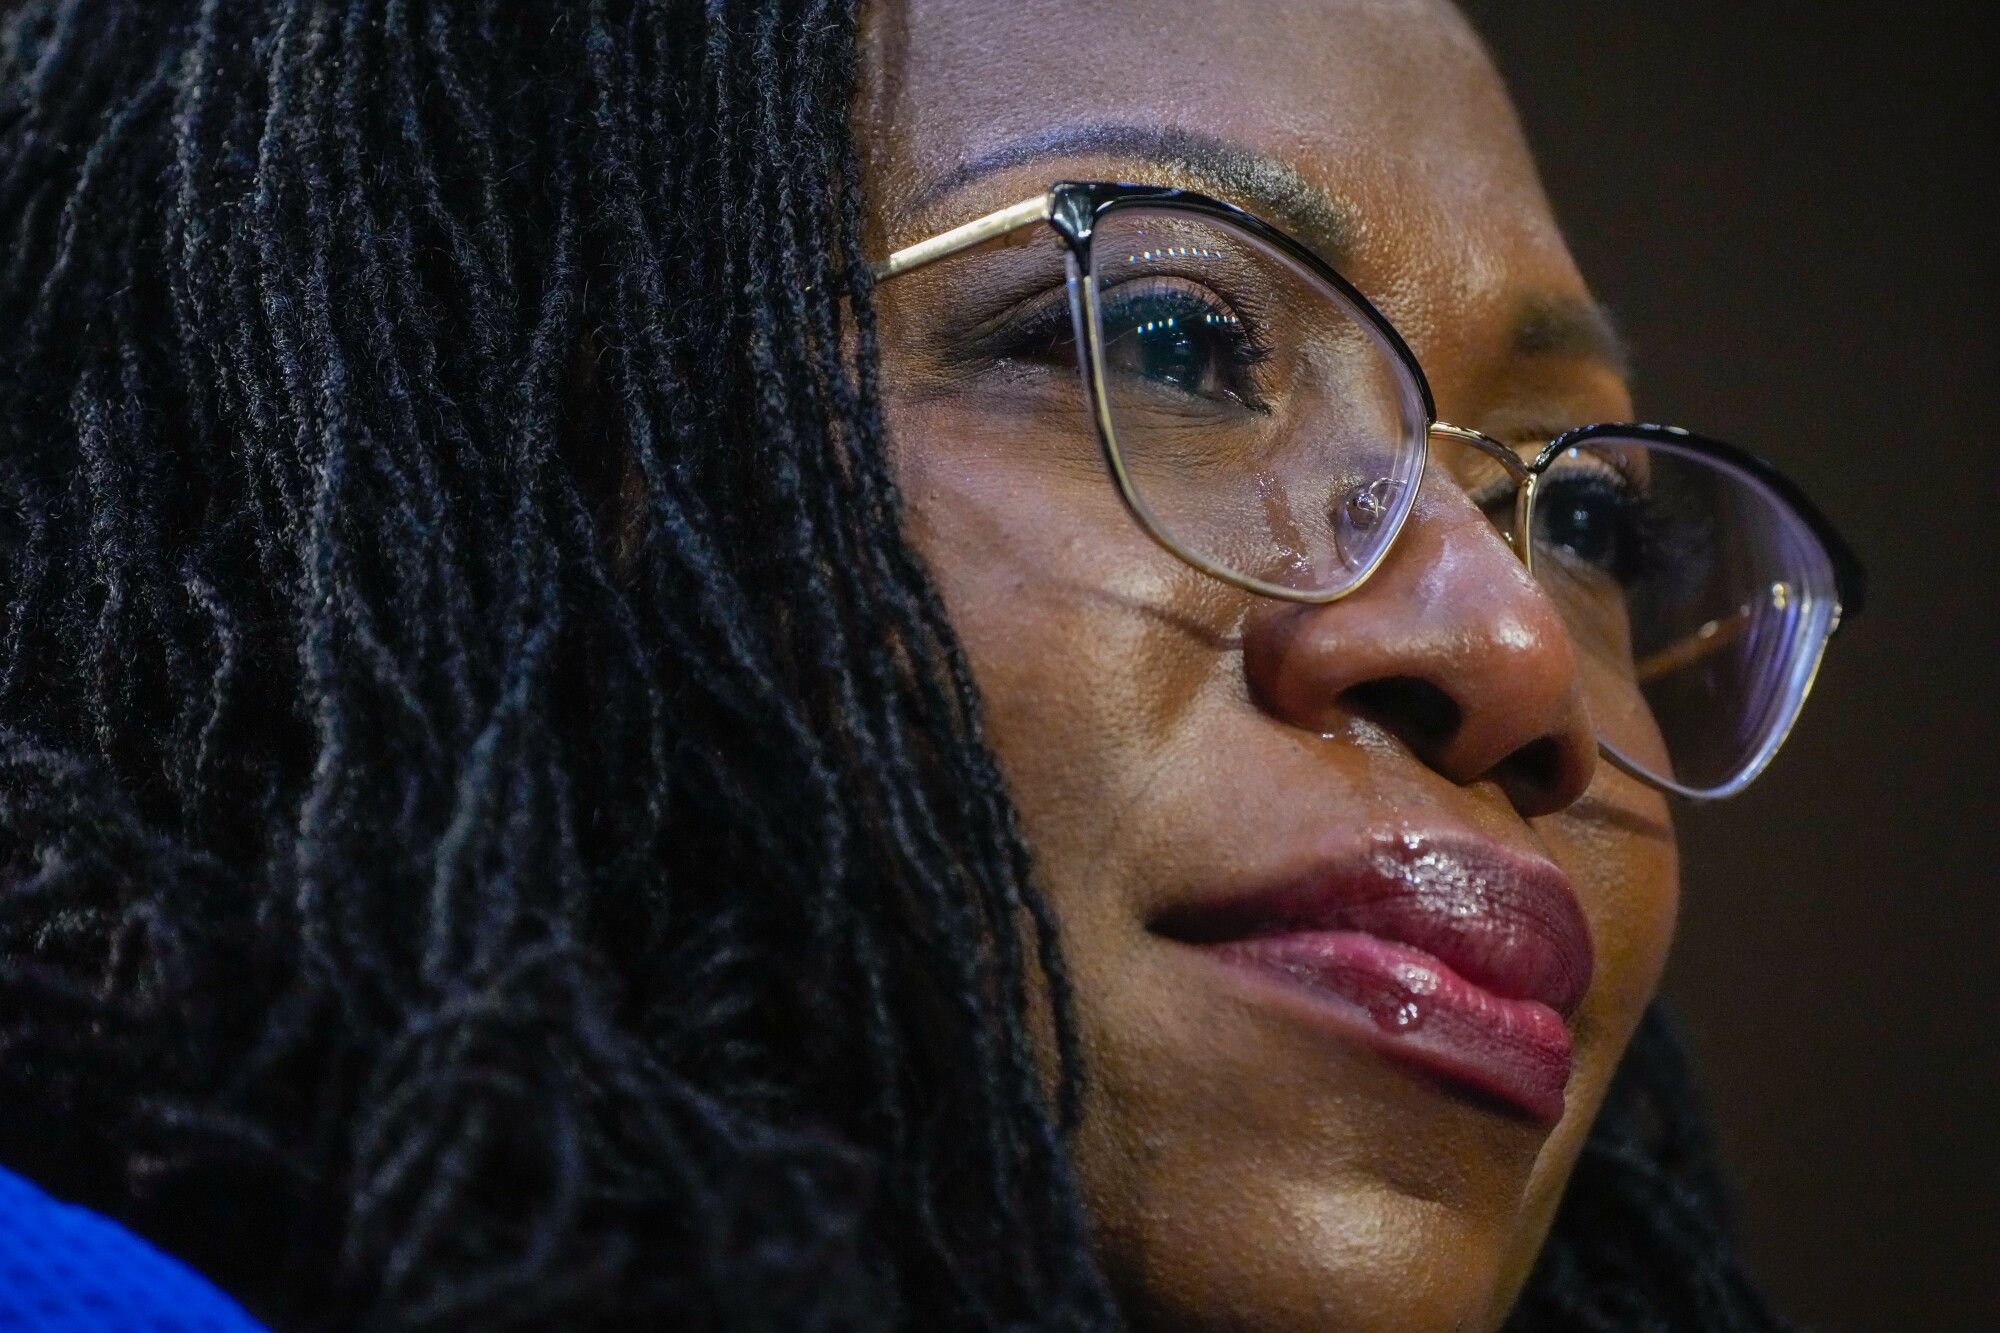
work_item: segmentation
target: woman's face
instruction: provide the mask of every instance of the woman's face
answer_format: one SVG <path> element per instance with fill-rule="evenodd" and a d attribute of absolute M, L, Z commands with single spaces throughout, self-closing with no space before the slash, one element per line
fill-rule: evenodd
<path fill-rule="evenodd" d="M 1062 931 L 1086 1053 L 1087 1101 L 1077 1160 L 1111 1274 L 1139 1327 L 1464 1331 L 1498 1325 L 1527 1273 L 1623 1047 L 1655 987 L 1673 925 L 1678 870 L 1662 799 L 1595 759 L 1588 695 L 1559 616 L 1445 467 L 1433 468 L 1409 525 L 1378 574 L 1351 598 L 1317 607 L 1261 599 L 1196 572 L 1151 541 L 1123 509 L 1095 457 L 1050 465 L 1046 449 L 1009 448 L 1013 417 L 987 409 L 995 383 L 1030 394 L 1078 393 L 1073 367 L 970 353 L 1022 304 L 995 292 L 1062 288 L 1060 251 L 1041 234 L 1028 246 L 952 259 L 881 288 L 885 399 L 915 539 L 939 582 L 984 694 L 988 723 Z M 1464 21 L 1440 0 L 1237 0 L 1207 7 L 1148 0 L 883 0 L 869 13 L 861 126 L 876 252 L 908 244 L 1072 178 L 1184 185 L 1246 207 L 1319 248 L 1397 325 L 1427 371 L 1442 418 L 1515 441 L 1631 414 L 1614 347 L 1558 234 L 1499 80 Z M 1445 975 L 1411 1009 L 1384 978 Z"/>

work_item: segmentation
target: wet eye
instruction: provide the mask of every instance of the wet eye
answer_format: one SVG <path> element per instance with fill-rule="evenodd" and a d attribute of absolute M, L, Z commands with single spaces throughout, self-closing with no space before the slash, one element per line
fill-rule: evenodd
<path fill-rule="evenodd" d="M 1569 564 L 1596 570 L 1623 580 L 1632 576 L 1639 558 L 1638 521 L 1643 502 L 1627 481 L 1611 476 L 1583 475 L 1551 477 L 1544 481 L 1536 505 L 1537 543 L 1544 549 L 1558 551 Z"/>
<path fill-rule="evenodd" d="M 1179 283 L 1134 282 L 1107 289 L 1100 298 L 1106 373 L 1207 399 L 1232 399 L 1258 407 L 1254 370 L 1264 353 L 1240 319 L 1210 293 Z"/>

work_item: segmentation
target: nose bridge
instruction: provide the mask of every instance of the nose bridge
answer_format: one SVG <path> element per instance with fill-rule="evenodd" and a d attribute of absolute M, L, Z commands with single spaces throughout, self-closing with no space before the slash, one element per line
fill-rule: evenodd
<path fill-rule="evenodd" d="M 1532 464 L 1523 459 L 1517 451 L 1503 442 L 1479 431 L 1439 420 L 1432 423 L 1426 432 L 1431 454 L 1438 454 L 1438 443 L 1468 449 L 1500 466 L 1515 484 L 1512 531 L 1506 538 L 1522 565 L 1532 574 L 1534 567 L 1532 528 L 1533 510 L 1544 458 L 1540 456 Z"/>
<path fill-rule="evenodd" d="M 1546 814 L 1569 804 L 1588 786 L 1597 761 L 1594 733 L 1579 683 L 1575 652 L 1559 611 L 1533 580 L 1530 570 L 1442 468 L 1431 471 L 1395 546 L 1371 581 L 1345 599 L 1322 607 L 1269 602 L 1254 609 L 1244 632 L 1245 669 L 1254 695 L 1265 710 L 1285 722 L 1324 734 L 1360 718 L 1391 732 L 1415 757 L 1456 784 L 1497 781 L 1524 815 Z M 1516 455 L 1507 449 L 1510 474 L 1531 485 Z"/>

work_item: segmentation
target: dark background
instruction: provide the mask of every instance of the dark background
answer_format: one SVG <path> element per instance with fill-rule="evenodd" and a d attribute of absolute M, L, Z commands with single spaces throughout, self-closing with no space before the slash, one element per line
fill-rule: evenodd
<path fill-rule="evenodd" d="M 1986 4 L 1843 5 L 1705 0 L 1474 0 L 1468 5 L 1509 80 L 1577 260 L 1636 348 L 1641 413 L 1736 439 L 1787 467 L 1819 500 L 1871 567 L 1870 606 L 1835 642 L 1799 731 L 1764 780 L 1737 801 L 1682 811 L 1686 897 L 1667 997 L 1693 1049 L 1740 1202 L 1740 1225 L 1753 1265 L 1786 1311 L 1820 1330 L 2000 1330 L 2000 747 L 1994 698 L 2000 687 L 2000 447 L 1994 42 Z"/>

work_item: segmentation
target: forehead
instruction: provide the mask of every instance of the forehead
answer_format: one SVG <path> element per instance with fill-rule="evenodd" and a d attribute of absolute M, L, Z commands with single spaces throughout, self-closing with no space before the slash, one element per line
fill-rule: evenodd
<path fill-rule="evenodd" d="M 874 0 L 864 19 L 867 83 L 859 114 L 877 244 L 892 248 L 1021 198 L 1059 178 L 1106 177 L 1194 187 L 1269 216 L 1275 200 L 1316 205 L 1271 219 L 1318 243 L 1422 345 L 1447 312 L 1517 300 L 1523 285 L 1546 297 L 1582 296 L 1500 80 L 1463 17 L 1441 0 L 998 0 Z M 1218 165 L 1233 152 L 1236 170 Z"/>
<path fill-rule="evenodd" d="M 1504 90 L 1477 38 L 1454 9 L 1438 0 L 1235 0 L 1207 5 L 1168 0 L 878 0 L 867 12 L 869 89 L 865 113 L 877 182 L 902 203 L 928 195 L 927 186 L 972 162 L 987 160 L 1067 126 L 1130 126 L 1221 140 L 1290 165 L 1337 200 L 1384 195 L 1518 213 L 1543 211 L 1539 185 Z"/>

